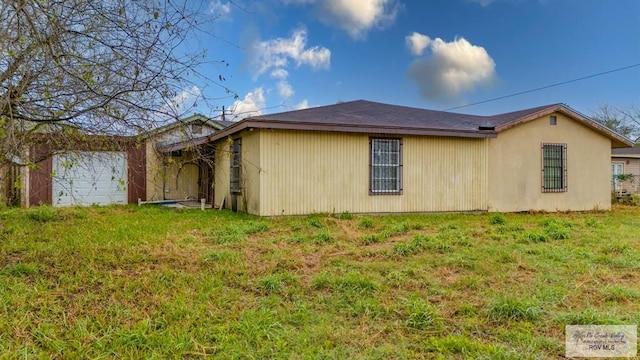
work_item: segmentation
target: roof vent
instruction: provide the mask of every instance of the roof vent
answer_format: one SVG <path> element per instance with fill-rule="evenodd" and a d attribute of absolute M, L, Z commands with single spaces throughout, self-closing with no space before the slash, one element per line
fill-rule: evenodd
<path fill-rule="evenodd" d="M 490 131 L 495 131 L 495 127 L 493 126 L 479 126 L 478 129 L 482 131 L 484 130 L 487 131 L 487 130 Z"/>

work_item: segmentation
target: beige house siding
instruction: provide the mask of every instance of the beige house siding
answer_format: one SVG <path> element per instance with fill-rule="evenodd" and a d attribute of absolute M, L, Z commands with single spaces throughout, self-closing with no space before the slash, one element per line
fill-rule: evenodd
<path fill-rule="evenodd" d="M 611 140 L 575 121 L 557 112 L 557 125 L 550 125 L 549 116 L 544 117 L 522 124 L 500 133 L 497 138 L 489 140 L 489 169 L 488 211 L 510 212 L 519 211 L 550 211 L 610 209 L 611 160 L 610 156 Z M 568 191 L 557 193 L 542 193 L 542 152 L 541 147 L 543 143 L 560 143 L 567 144 L 567 177 Z"/>
<path fill-rule="evenodd" d="M 252 161 L 251 167 L 245 165 L 245 175 L 249 184 L 247 191 L 249 212 L 265 216 L 306 214 L 317 212 L 335 212 L 372 213 L 486 210 L 487 202 L 487 148 L 485 139 L 409 136 L 403 136 L 403 191 L 401 195 L 369 195 L 369 135 L 357 134 L 325 132 L 275 130 L 256 130 L 249 136 L 243 138 L 244 159 Z M 258 148 L 252 148 L 258 142 L 261 152 L 257 162 L 252 155 Z M 254 137 L 259 133 L 259 141 L 251 140 L 248 147 L 245 140 Z M 257 195 L 261 198 L 254 207 L 252 197 Z M 259 184 L 260 192 L 254 188 L 254 184 Z"/>
<path fill-rule="evenodd" d="M 613 163 L 618 163 L 622 164 L 623 170 L 622 174 L 630 174 L 635 175 L 633 179 L 622 182 L 618 182 L 616 190 L 621 191 L 625 191 L 629 193 L 636 193 L 640 192 L 640 159 L 634 158 L 613 157 L 611 161 Z M 611 190 L 614 190 L 613 182 L 612 184 Z"/>
<path fill-rule="evenodd" d="M 198 196 L 198 185 L 199 169 L 197 164 L 198 160 L 196 155 L 187 151 L 183 151 L 181 156 L 174 157 L 156 152 L 154 142 L 148 141 L 146 144 L 146 197 L 148 201 L 196 199 Z"/>
<path fill-rule="evenodd" d="M 163 194 L 163 188 L 164 176 L 162 168 L 162 160 L 159 155 L 155 150 L 154 145 L 150 140 L 145 143 L 146 169 L 146 198 L 150 201 L 160 200 L 164 199 Z"/>
<path fill-rule="evenodd" d="M 213 206 L 218 207 L 224 205 L 225 208 L 230 208 L 230 167 L 231 143 L 230 139 L 223 139 L 217 143 L 215 147 L 214 176 L 214 196 L 217 203 Z"/>
<path fill-rule="evenodd" d="M 261 135 L 259 130 L 245 132 L 242 137 L 242 165 L 241 169 L 242 173 L 241 177 L 242 185 L 242 210 L 252 214 L 260 214 L 261 188 L 261 153 L 260 151 Z"/>
<path fill-rule="evenodd" d="M 626 174 L 632 174 L 636 176 L 640 176 L 640 159 L 632 158 L 620 158 L 614 157 L 611 159 L 612 163 L 622 163 L 623 165 L 623 173 Z"/>
<path fill-rule="evenodd" d="M 259 131 L 246 131 L 233 138 L 242 138 L 241 153 L 241 194 L 237 195 L 230 194 L 230 170 L 233 139 L 229 138 L 221 140 L 216 144 L 215 159 L 215 177 L 214 182 L 215 198 L 218 202 L 215 206 L 221 206 L 224 197 L 224 208 L 231 209 L 235 196 L 238 210 L 254 214 L 259 214 L 261 188 L 260 183 L 260 135 Z"/>

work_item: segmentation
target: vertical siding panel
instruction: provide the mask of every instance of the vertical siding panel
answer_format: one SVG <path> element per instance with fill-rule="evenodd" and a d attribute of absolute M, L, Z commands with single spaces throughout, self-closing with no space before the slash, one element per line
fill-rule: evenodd
<path fill-rule="evenodd" d="M 403 136 L 403 195 L 369 196 L 369 136 L 365 134 L 333 133 L 274 130 L 261 130 L 261 210 L 261 215 L 305 214 L 315 212 L 412 212 L 486 210 L 486 141 L 482 139 L 447 138 L 412 136 Z"/>

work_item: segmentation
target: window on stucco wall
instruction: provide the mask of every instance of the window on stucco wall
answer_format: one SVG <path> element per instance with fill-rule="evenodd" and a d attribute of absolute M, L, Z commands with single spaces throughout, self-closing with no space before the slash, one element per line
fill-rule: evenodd
<path fill-rule="evenodd" d="M 547 143 L 542 143 L 542 192 L 567 192 L 567 144 Z"/>

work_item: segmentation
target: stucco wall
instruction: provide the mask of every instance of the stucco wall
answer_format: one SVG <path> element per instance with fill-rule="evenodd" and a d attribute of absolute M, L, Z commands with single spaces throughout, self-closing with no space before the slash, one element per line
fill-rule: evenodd
<path fill-rule="evenodd" d="M 326 212 L 380 213 L 397 212 L 462 211 L 485 210 L 487 201 L 486 192 L 487 147 L 485 139 L 474 139 L 410 136 L 403 136 L 403 191 L 401 195 L 369 195 L 369 135 L 359 134 L 273 130 L 254 130 L 260 134 L 261 150 L 259 167 L 256 172 L 246 174 L 260 179 L 260 195 L 259 210 L 252 213 L 269 216 Z"/>
<path fill-rule="evenodd" d="M 180 133 L 180 129 L 176 129 L 146 142 L 146 194 L 147 200 L 153 201 L 158 200 L 181 200 L 189 198 L 198 199 L 198 179 L 199 175 L 198 158 L 193 152 L 187 151 L 183 151 L 181 156 L 172 157 L 168 154 L 163 154 L 155 150 L 157 144 L 174 138 Z"/>
<path fill-rule="evenodd" d="M 489 140 L 489 173 L 488 210 L 502 212 L 527 211 L 552 211 L 610 209 L 611 153 L 611 143 L 609 139 L 579 123 L 561 114 L 555 114 L 557 118 L 557 125 L 550 125 L 548 116 L 525 123 L 500 133 L 497 138 Z M 542 193 L 542 143 L 567 143 L 567 177 L 568 191 L 559 193 Z"/>

